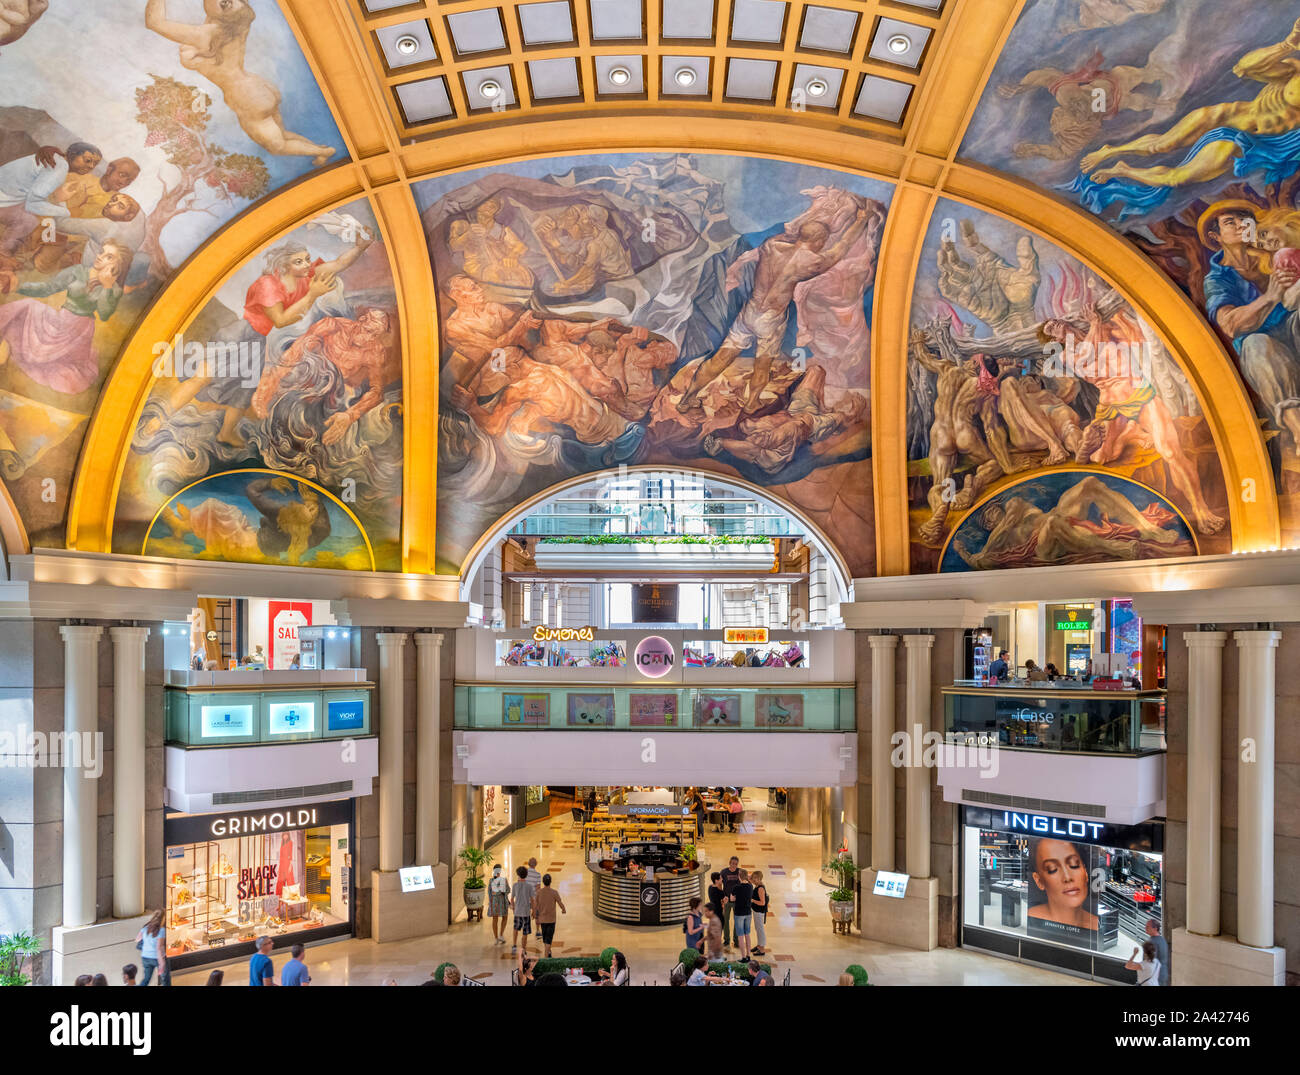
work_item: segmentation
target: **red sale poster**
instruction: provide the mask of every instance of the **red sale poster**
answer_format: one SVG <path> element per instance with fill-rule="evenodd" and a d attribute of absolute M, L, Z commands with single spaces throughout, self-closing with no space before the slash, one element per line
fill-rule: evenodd
<path fill-rule="evenodd" d="M 310 602 L 269 601 L 268 609 L 269 668 L 274 669 L 289 669 L 293 659 L 300 651 L 298 627 L 311 625 L 312 606 Z"/>

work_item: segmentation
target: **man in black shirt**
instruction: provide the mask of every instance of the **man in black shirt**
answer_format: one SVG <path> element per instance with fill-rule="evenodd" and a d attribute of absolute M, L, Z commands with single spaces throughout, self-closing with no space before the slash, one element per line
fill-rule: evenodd
<path fill-rule="evenodd" d="M 728 867 L 722 869 L 720 873 L 724 894 L 726 898 L 722 912 L 724 949 L 731 948 L 731 930 L 733 910 L 731 899 L 733 890 L 740 880 L 739 860 L 737 856 L 731 856 Z"/>
<path fill-rule="evenodd" d="M 735 937 L 740 951 L 739 955 L 740 961 L 747 961 L 750 957 L 750 937 L 752 922 L 752 904 L 753 888 L 749 881 L 748 871 L 738 870 L 738 880 L 731 890 L 729 907 L 732 911 Z"/>

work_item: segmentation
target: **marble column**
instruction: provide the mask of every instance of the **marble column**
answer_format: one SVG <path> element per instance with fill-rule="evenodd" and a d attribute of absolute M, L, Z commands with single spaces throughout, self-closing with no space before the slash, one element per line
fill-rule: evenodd
<path fill-rule="evenodd" d="M 1187 723 L 1187 869 L 1186 916 L 1188 931 L 1213 937 L 1220 932 L 1220 893 L 1221 741 L 1222 711 L 1221 701 L 1222 663 L 1226 631 L 1187 631 L 1183 637 L 1188 650 Z"/>
<path fill-rule="evenodd" d="M 379 633 L 377 637 L 380 654 L 380 728 L 379 751 L 380 772 L 379 807 L 379 871 L 394 872 L 403 865 L 404 745 L 404 647 L 408 637 L 407 633 Z"/>
<path fill-rule="evenodd" d="M 905 797 L 906 809 L 906 832 L 905 837 L 906 871 L 912 878 L 928 878 L 931 874 L 930 773 L 923 763 L 925 736 L 929 730 L 931 701 L 931 674 L 933 635 L 905 635 L 906 661 L 906 730 L 908 735 Z"/>
<path fill-rule="evenodd" d="M 876 871 L 895 871 L 896 859 L 895 774 L 891 759 L 893 747 L 891 741 L 895 726 L 895 672 L 898 635 L 868 635 L 871 652 L 871 770 L 872 790 L 871 813 L 871 865 Z"/>
<path fill-rule="evenodd" d="M 99 758 L 99 746 L 93 742 L 98 733 L 98 646 L 103 627 L 63 625 L 60 630 L 65 646 L 63 778 L 64 796 L 63 821 L 63 927 L 93 926 L 97 917 L 97 879 L 98 780 L 86 766 L 87 747 Z"/>
<path fill-rule="evenodd" d="M 441 723 L 440 718 L 442 633 L 416 633 L 417 657 L 417 730 L 416 847 L 415 860 L 417 865 L 431 865 L 439 862 L 440 748 Z"/>
<path fill-rule="evenodd" d="M 1276 651 L 1281 635 L 1279 631 L 1234 631 L 1239 650 L 1238 773 L 1238 866 L 1237 881 L 1238 939 L 1241 944 L 1257 948 L 1271 948 L 1274 943 L 1274 810 Z"/>
<path fill-rule="evenodd" d="M 114 650 L 114 728 L 113 845 L 113 917 L 128 918 L 143 914 L 145 907 L 146 719 L 145 714 L 145 644 L 149 634 L 149 628 L 119 626 L 110 629 Z"/>

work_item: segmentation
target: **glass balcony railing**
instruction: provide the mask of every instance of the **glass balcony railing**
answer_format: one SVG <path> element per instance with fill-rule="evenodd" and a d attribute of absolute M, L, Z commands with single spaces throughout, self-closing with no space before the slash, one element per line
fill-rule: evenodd
<path fill-rule="evenodd" d="M 455 687 L 455 728 L 460 730 L 639 729 L 723 731 L 734 730 L 842 732 L 856 730 L 854 688 L 668 688 L 561 685 L 553 687 L 460 684 Z"/>
<path fill-rule="evenodd" d="M 1125 692 L 977 688 L 945 688 L 945 739 L 950 743 L 1075 753 L 1134 754 L 1165 750 L 1163 691 Z"/>
<path fill-rule="evenodd" d="M 724 502 L 690 501 L 658 499 L 621 499 L 611 502 L 561 498 L 543 505 L 515 524 L 511 533 L 522 536 L 592 536 L 605 535 L 798 537 L 804 532 L 796 519 L 775 512 L 756 501 L 729 499 Z"/>

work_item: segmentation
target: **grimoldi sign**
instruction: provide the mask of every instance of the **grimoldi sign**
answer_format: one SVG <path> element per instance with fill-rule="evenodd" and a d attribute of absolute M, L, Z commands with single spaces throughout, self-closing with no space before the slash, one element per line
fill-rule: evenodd
<path fill-rule="evenodd" d="M 352 800 L 335 800 L 320 803 L 244 812 L 225 812 L 200 815 L 168 815 L 164 821 L 164 840 L 170 846 L 198 843 L 213 840 L 249 837 L 288 831 L 349 823 L 352 818 Z"/>

